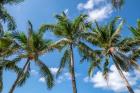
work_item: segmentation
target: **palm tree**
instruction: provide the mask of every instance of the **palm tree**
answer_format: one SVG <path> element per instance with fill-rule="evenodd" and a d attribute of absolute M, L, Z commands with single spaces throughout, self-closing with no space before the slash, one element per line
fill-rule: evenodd
<path fill-rule="evenodd" d="M 39 67 L 41 76 L 45 78 L 46 84 L 50 90 L 53 87 L 54 83 L 53 76 L 50 71 L 47 65 L 38 58 L 45 53 L 50 52 L 48 51 L 52 51 L 52 45 L 51 47 L 52 42 L 51 40 L 47 40 L 43 38 L 43 36 L 45 32 L 44 26 L 41 26 L 39 30 L 36 33 L 33 29 L 31 22 L 29 20 L 28 25 L 29 23 L 28 35 L 25 35 L 27 34 L 21 32 L 14 34 L 14 39 L 15 37 L 16 41 L 20 47 L 19 51 L 21 52 L 17 58 L 27 59 L 27 61 L 26 61 L 24 66 L 23 67 L 22 72 L 18 74 L 17 78 L 11 88 L 9 92 L 9 93 L 13 93 L 13 92 L 18 84 L 18 86 L 22 86 L 25 82 L 25 81 L 29 76 L 30 67 L 31 61 L 35 62 L 35 64 Z"/>
<path fill-rule="evenodd" d="M 8 13 L 4 5 L 11 4 L 9 5 L 17 4 L 25 0 L 0 0 L 0 24 L 3 23 L 7 23 L 8 30 L 14 30 L 16 28 L 16 24 L 13 17 Z"/>
<path fill-rule="evenodd" d="M 100 67 L 101 64 L 104 64 L 103 69 L 103 74 L 106 80 L 108 80 L 108 72 L 110 71 L 109 69 L 110 59 L 113 59 L 113 61 L 121 77 L 125 82 L 126 86 L 128 89 L 129 93 L 134 93 L 134 92 L 131 86 L 127 80 L 124 74 L 123 75 L 123 71 L 129 71 L 130 68 L 139 68 L 138 64 L 133 60 L 127 56 L 125 51 L 129 51 L 130 49 L 130 47 L 126 47 L 126 41 L 128 41 L 128 39 L 125 39 L 121 40 L 120 32 L 124 22 L 123 19 L 120 23 L 118 27 L 116 25 L 118 21 L 119 17 L 117 17 L 107 25 L 99 26 L 97 22 L 95 22 L 96 24 L 96 28 L 93 28 L 91 33 L 90 31 L 89 34 L 87 38 L 87 41 L 92 44 L 92 45 L 97 47 L 97 50 L 95 50 L 102 54 L 100 56 L 99 54 L 96 58 L 88 55 L 91 53 L 87 53 L 83 56 L 87 59 L 91 61 L 91 64 L 89 70 L 89 74 L 91 77 L 93 70 L 97 67 L 101 68 Z M 102 63 L 100 63 L 104 61 L 106 62 Z"/>
<path fill-rule="evenodd" d="M 88 28 L 90 24 L 91 23 L 86 22 L 86 20 L 87 16 L 85 15 L 81 15 L 77 17 L 73 20 L 68 19 L 67 15 L 64 12 L 60 15 L 56 15 L 57 20 L 58 20 L 56 24 L 52 25 L 46 25 L 47 28 L 53 31 L 54 34 L 59 38 L 61 39 L 59 40 L 53 45 L 58 46 L 59 46 L 59 49 L 61 46 L 61 50 L 65 51 L 64 52 L 63 56 L 62 56 L 58 72 L 57 71 L 57 76 L 59 76 L 59 75 L 63 70 L 66 65 L 68 65 L 70 74 L 71 76 L 72 83 L 73 93 L 77 93 L 76 81 L 75 72 L 75 68 L 74 55 L 74 51 L 73 49 L 77 47 L 81 41 L 82 35 Z M 85 46 L 81 45 L 81 48 L 85 49 Z"/>
<path fill-rule="evenodd" d="M 19 46 L 16 44 L 11 36 L 11 32 L 6 31 L 8 32 L 6 32 L 2 31 L 2 27 L 1 29 L 0 44 L 0 92 L 2 92 L 3 86 L 3 77 L 2 79 L 3 75 L 3 71 L 6 70 L 12 70 L 16 72 L 17 74 L 22 70 L 16 65 L 16 61 L 17 62 L 21 60 L 17 58 L 11 58 L 11 60 L 7 59 L 12 55 L 15 54 L 18 50 Z"/>

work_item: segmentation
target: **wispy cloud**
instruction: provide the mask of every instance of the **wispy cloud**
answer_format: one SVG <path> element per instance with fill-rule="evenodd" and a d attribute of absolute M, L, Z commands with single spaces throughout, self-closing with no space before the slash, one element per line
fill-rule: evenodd
<path fill-rule="evenodd" d="M 94 4 L 93 5 L 94 1 L 95 0 L 89 0 L 85 3 L 79 3 L 77 7 L 79 10 L 86 9 L 92 9 Z"/>
<path fill-rule="evenodd" d="M 63 82 L 71 80 L 71 76 L 69 72 L 65 72 L 62 74 L 57 78 L 56 79 L 56 83 L 63 83 Z M 58 68 L 53 68 L 55 67 L 51 68 L 50 69 L 51 73 L 55 76 L 58 70 Z M 46 78 L 43 77 L 39 78 L 39 82 L 45 83 L 45 79 Z M 76 77 L 77 77 L 81 74 L 76 73 Z"/>
<path fill-rule="evenodd" d="M 135 92 L 136 93 L 140 93 L 140 89 L 135 89 L 134 93 Z"/>
<path fill-rule="evenodd" d="M 87 12 L 87 13 L 89 17 L 89 21 L 93 21 L 98 20 L 96 21 L 101 21 L 108 18 L 108 16 L 109 18 L 112 13 L 113 12 L 111 4 L 107 3 L 106 4 L 107 0 L 89 0 L 85 3 L 79 3 L 77 7 L 79 9 L 77 10 L 82 10 L 86 12 Z"/>
<path fill-rule="evenodd" d="M 65 14 L 68 14 L 69 10 L 70 9 L 66 9 L 64 10 Z"/>
<path fill-rule="evenodd" d="M 45 83 L 45 79 L 46 78 L 43 77 L 39 78 L 39 82 Z"/>
<path fill-rule="evenodd" d="M 127 91 L 126 86 L 125 88 L 125 84 L 124 82 L 120 76 L 115 66 L 113 64 L 110 68 L 111 72 L 109 73 L 109 77 L 108 84 L 102 75 L 103 73 L 99 71 L 94 75 L 95 76 L 91 78 L 87 77 L 84 78 L 84 82 L 88 83 L 92 83 L 95 88 L 101 88 L 105 89 L 114 90 L 112 91 L 119 93 L 117 92 L 122 92 Z M 139 74 L 140 76 L 140 72 L 136 71 L 134 71 L 134 74 L 129 73 L 127 72 L 123 72 L 126 77 L 131 85 L 133 86 L 137 85 L 137 81 L 140 79 Z M 140 89 L 135 89 L 136 93 L 140 93 Z"/>
<path fill-rule="evenodd" d="M 95 21 L 96 20 L 101 21 L 108 18 L 112 12 L 112 6 L 108 4 L 108 5 L 105 6 L 99 9 L 94 9 L 90 11 L 88 11 L 89 19 L 91 21 Z"/>
<path fill-rule="evenodd" d="M 53 67 L 51 68 L 50 69 L 50 70 L 53 75 L 57 75 L 56 74 L 58 70 L 58 68 Z"/>
<path fill-rule="evenodd" d="M 34 76 L 38 75 L 38 71 L 34 69 L 33 68 L 30 72 L 31 75 Z"/>

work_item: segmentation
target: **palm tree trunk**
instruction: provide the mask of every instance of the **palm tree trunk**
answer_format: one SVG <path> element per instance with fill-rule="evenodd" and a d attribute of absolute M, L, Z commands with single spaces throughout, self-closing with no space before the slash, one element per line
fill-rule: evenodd
<path fill-rule="evenodd" d="M 30 62 L 30 59 L 28 58 L 23 68 L 21 73 L 20 73 L 12 86 L 9 92 L 9 93 L 13 93 L 16 87 L 18 82 L 22 75 L 22 72 L 24 72 L 24 71 L 27 67 Z"/>
<path fill-rule="evenodd" d="M 122 79 L 125 81 L 127 89 L 128 89 L 129 93 L 134 93 L 134 92 L 131 86 L 126 78 L 123 73 L 119 65 L 115 62 L 115 65 Z"/>
<path fill-rule="evenodd" d="M 73 48 L 71 44 L 70 46 L 71 53 L 70 60 L 71 58 L 70 65 L 70 69 L 71 77 L 72 81 L 73 93 L 77 93 L 77 89 L 76 85 L 75 74 L 74 61 Z"/>

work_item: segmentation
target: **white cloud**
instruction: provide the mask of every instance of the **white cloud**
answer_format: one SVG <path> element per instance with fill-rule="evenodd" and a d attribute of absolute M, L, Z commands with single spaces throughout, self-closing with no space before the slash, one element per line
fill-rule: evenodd
<path fill-rule="evenodd" d="M 94 4 L 93 5 L 94 1 L 95 0 L 88 0 L 85 4 L 83 3 L 78 4 L 78 6 L 77 6 L 79 10 L 84 9 L 92 9 Z"/>
<path fill-rule="evenodd" d="M 39 80 L 39 82 L 45 83 L 45 78 L 43 77 L 42 76 Z"/>
<path fill-rule="evenodd" d="M 69 72 L 64 72 L 63 74 L 59 76 L 56 80 L 57 83 L 61 83 L 67 81 L 67 80 L 71 80 L 71 76 Z M 58 68 L 52 68 L 54 67 L 50 68 L 51 73 L 55 76 L 57 74 Z M 45 81 L 44 77 L 41 77 L 39 80 L 39 82 L 45 83 Z M 75 73 L 75 75 L 76 77 L 80 75 L 81 74 Z"/>
<path fill-rule="evenodd" d="M 108 18 L 113 11 L 112 10 L 112 6 L 108 4 L 109 5 L 107 5 L 103 7 L 98 9 L 94 9 L 90 11 L 88 11 L 89 19 L 91 21 L 95 21 L 96 20 L 101 21 Z"/>
<path fill-rule="evenodd" d="M 49 68 L 52 74 L 55 75 L 56 75 L 56 74 L 58 70 L 58 68 L 52 67 L 53 68 Z M 40 77 L 39 80 L 39 82 L 45 83 L 45 78 L 44 77 Z"/>
<path fill-rule="evenodd" d="M 89 0 L 85 3 L 79 3 L 77 7 L 79 10 L 85 9 L 89 10 L 87 9 L 93 9 L 95 5 L 97 5 L 103 2 L 105 2 L 105 0 Z"/>
<path fill-rule="evenodd" d="M 54 75 L 56 75 L 56 74 L 58 70 L 58 68 L 52 68 L 54 67 L 50 68 L 51 73 Z"/>
<path fill-rule="evenodd" d="M 61 83 L 66 81 L 69 80 L 67 81 L 71 80 L 71 74 L 69 72 L 65 72 L 65 73 L 59 76 L 56 80 L 57 83 Z M 77 77 L 81 75 L 79 73 L 75 73 L 75 77 Z"/>
<path fill-rule="evenodd" d="M 91 78 L 87 77 L 84 78 L 84 82 L 88 83 L 92 83 L 95 88 L 100 88 L 114 90 L 112 91 L 119 93 L 117 92 L 122 92 L 127 91 L 126 86 L 125 88 L 125 83 L 120 76 L 115 66 L 113 64 L 110 68 L 111 72 L 109 74 L 108 84 L 102 75 L 102 72 L 98 71 L 94 76 L 94 77 Z M 138 74 L 140 74 L 139 72 L 135 71 L 134 74 L 138 76 L 136 76 L 134 77 L 131 73 L 125 72 L 123 72 L 127 79 L 131 85 L 132 86 L 137 85 L 137 82 L 140 78 Z M 140 93 L 140 92 L 137 91 L 140 91 L 139 89 L 135 89 L 136 93 Z"/>
<path fill-rule="evenodd" d="M 86 83 L 90 82 L 90 78 L 89 77 L 85 77 L 84 80 L 85 84 Z"/>
<path fill-rule="evenodd" d="M 140 89 L 137 89 L 133 92 L 137 93 L 140 93 Z"/>
<path fill-rule="evenodd" d="M 33 70 L 30 71 L 31 75 L 34 76 L 38 75 L 38 71 L 37 71 L 33 69 Z"/>
<path fill-rule="evenodd" d="M 65 74 L 64 72 L 64 77 L 68 79 L 69 80 L 71 80 L 71 76 L 70 73 L 66 72 Z"/>
<path fill-rule="evenodd" d="M 98 20 L 96 21 L 101 21 L 108 18 L 111 14 L 113 12 L 111 4 L 105 3 L 108 1 L 106 0 L 89 0 L 85 3 L 79 3 L 77 7 L 79 9 L 77 10 L 82 10 L 86 11 L 89 17 L 89 21 L 93 21 Z"/>

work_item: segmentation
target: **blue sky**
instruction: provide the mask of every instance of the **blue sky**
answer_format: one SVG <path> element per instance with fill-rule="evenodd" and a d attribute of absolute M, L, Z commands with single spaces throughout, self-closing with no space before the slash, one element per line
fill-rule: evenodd
<path fill-rule="evenodd" d="M 60 13 L 63 11 L 68 11 L 68 15 L 71 19 L 80 14 L 81 13 L 86 13 L 89 15 L 89 19 L 90 21 L 94 21 L 95 19 L 101 23 L 105 24 L 106 23 L 118 14 L 118 13 L 113 10 L 112 9 L 110 5 L 105 3 L 106 0 L 54 0 L 24 0 L 26 1 L 18 5 L 14 5 L 12 6 L 7 5 L 6 7 L 11 15 L 14 17 L 17 23 L 17 30 L 22 31 L 26 31 L 27 29 L 27 21 L 30 20 L 33 24 L 35 30 L 37 30 L 41 24 L 48 23 L 55 23 L 56 21 L 54 17 L 55 14 Z M 106 84 L 102 78 L 101 73 L 96 71 L 96 73 L 94 77 L 90 79 L 87 78 L 87 74 L 88 64 L 86 63 L 80 64 L 79 62 L 80 58 L 75 48 L 74 54 L 75 54 L 76 69 L 76 73 L 77 83 L 78 93 L 103 93 L 101 92 L 108 93 L 118 93 L 122 90 L 122 93 L 127 93 L 127 92 L 122 83 L 113 65 L 111 67 L 112 73 L 110 73 L 111 77 L 111 83 L 110 81 L 111 86 L 107 87 Z M 37 67 L 33 64 L 31 69 L 31 76 L 23 87 L 15 89 L 15 93 L 72 93 L 71 80 L 70 82 L 69 74 L 66 69 L 64 72 L 56 81 L 56 83 L 53 89 L 51 90 L 47 90 L 47 89 L 44 82 L 43 84 L 43 79 L 39 74 Z M 122 9 L 119 13 L 122 17 L 126 19 L 126 24 L 123 29 L 122 34 L 125 36 L 129 36 L 131 35 L 127 28 L 128 25 L 132 25 L 134 26 L 136 25 L 136 21 L 139 17 L 140 19 L 140 14 L 139 10 L 140 8 L 139 3 L 140 5 L 140 0 L 130 0 L 125 2 L 125 4 Z M 60 59 L 62 55 L 62 52 L 61 54 L 57 51 L 55 51 L 55 52 L 47 54 L 46 55 L 41 57 L 41 58 L 51 69 L 54 74 L 56 73 L 57 67 L 58 69 Z M 4 74 L 4 89 L 2 93 L 8 93 L 8 91 L 11 85 L 15 79 L 16 77 L 14 73 L 6 71 Z M 125 73 L 125 74 L 131 83 L 134 87 L 136 93 L 140 93 L 140 90 L 136 87 L 139 83 L 138 84 L 140 77 L 137 75 L 140 75 L 136 70 L 133 78 L 130 73 Z M 51 39 L 55 37 L 51 34 L 44 36 Z"/>

